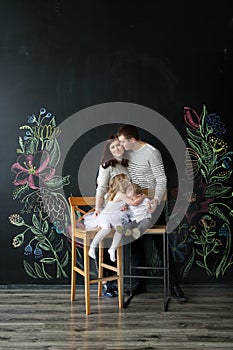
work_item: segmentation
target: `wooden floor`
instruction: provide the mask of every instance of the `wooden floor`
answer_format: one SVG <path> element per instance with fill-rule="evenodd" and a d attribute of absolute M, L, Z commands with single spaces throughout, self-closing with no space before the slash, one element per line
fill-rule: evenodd
<path fill-rule="evenodd" d="M 70 295 L 68 287 L 3 288 L 0 289 L 0 349 L 23 349 L 57 350 L 61 349 L 72 350 L 81 349 L 92 350 L 100 350 L 170 349 L 233 349 L 233 289 L 229 287 L 225 288 L 221 287 L 187 287 L 182 289 L 189 298 L 189 303 L 180 305 L 172 298 L 169 303 L 169 311 L 165 313 L 162 307 L 162 296 L 160 288 L 135 296 L 128 307 L 119 312 L 117 304 L 117 298 L 97 298 L 96 288 L 92 290 L 92 296 L 91 315 L 86 316 L 84 310 L 83 291 L 82 286 L 77 295 L 77 300 L 73 303 L 69 303 Z"/>

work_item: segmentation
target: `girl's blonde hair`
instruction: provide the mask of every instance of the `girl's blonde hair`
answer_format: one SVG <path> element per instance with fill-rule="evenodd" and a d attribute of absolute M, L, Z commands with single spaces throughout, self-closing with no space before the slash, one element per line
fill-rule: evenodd
<path fill-rule="evenodd" d="M 108 194 L 108 200 L 113 200 L 117 192 L 120 191 L 124 193 L 125 193 L 126 189 L 130 183 L 129 180 L 128 176 L 125 174 L 119 174 L 115 176 L 110 180 Z"/>

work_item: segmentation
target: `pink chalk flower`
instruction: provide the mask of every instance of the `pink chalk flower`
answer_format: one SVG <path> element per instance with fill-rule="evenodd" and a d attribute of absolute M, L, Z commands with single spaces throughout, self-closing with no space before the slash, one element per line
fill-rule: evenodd
<path fill-rule="evenodd" d="M 13 183 L 15 186 L 19 186 L 28 184 L 31 189 L 38 189 L 41 180 L 43 184 L 52 179 L 55 173 L 55 169 L 48 166 L 50 160 L 50 156 L 48 152 L 44 151 L 39 151 L 34 154 L 25 155 L 23 154 L 18 157 L 17 162 L 12 165 L 11 170 L 17 174 Z"/>

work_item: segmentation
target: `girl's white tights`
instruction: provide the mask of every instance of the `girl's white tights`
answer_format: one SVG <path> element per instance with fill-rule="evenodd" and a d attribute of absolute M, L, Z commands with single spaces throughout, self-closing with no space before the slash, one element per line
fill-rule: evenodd
<path fill-rule="evenodd" d="M 100 241 L 106 237 L 107 235 L 111 230 L 110 228 L 108 229 L 102 229 L 97 233 L 92 241 L 88 254 L 91 258 L 96 259 L 95 249 Z"/>
<path fill-rule="evenodd" d="M 115 262 L 116 258 L 115 260 L 115 253 L 116 249 L 119 245 L 122 238 L 122 234 L 119 233 L 115 231 L 113 238 L 112 244 L 111 245 L 109 249 L 108 248 L 108 252 L 110 256 L 110 260 L 114 262 Z"/>
<path fill-rule="evenodd" d="M 101 229 L 95 236 L 90 246 L 90 248 L 88 254 L 88 255 L 94 259 L 96 259 L 95 249 L 100 241 L 106 237 L 107 235 L 111 230 L 112 229 Z M 108 248 L 108 252 L 110 256 L 110 260 L 114 262 L 115 262 L 115 252 L 122 238 L 122 234 L 115 232 L 114 234 L 112 243 L 109 249 Z"/>

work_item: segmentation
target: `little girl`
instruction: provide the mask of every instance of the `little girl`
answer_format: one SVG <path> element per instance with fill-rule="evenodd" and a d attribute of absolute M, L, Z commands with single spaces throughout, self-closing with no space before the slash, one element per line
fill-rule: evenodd
<path fill-rule="evenodd" d="M 137 198 L 140 202 L 135 206 L 129 205 L 130 222 L 129 222 L 122 226 L 117 226 L 116 229 L 117 232 L 128 236 L 132 234 L 135 239 L 139 238 L 148 228 L 152 226 L 152 216 L 150 212 L 150 208 L 151 202 L 149 198 L 144 195 L 142 190 L 140 186 L 136 184 L 132 183 L 127 188 L 125 192 L 128 198 L 135 202 L 136 202 Z"/>
<path fill-rule="evenodd" d="M 123 210 L 126 203 L 132 205 L 139 204 L 130 199 L 126 196 L 125 191 L 130 183 L 127 174 L 119 174 L 115 176 L 110 180 L 106 206 L 103 209 L 98 216 L 87 217 L 84 221 L 84 225 L 89 228 L 101 227 L 101 230 L 97 232 L 92 242 L 88 253 L 91 258 L 96 259 L 95 249 L 100 241 L 106 237 L 111 230 L 111 229 L 124 224 L 129 221 L 128 217 L 127 212 Z M 115 231 L 112 243 L 108 251 L 111 261 L 115 262 L 115 251 L 123 235 Z"/>

